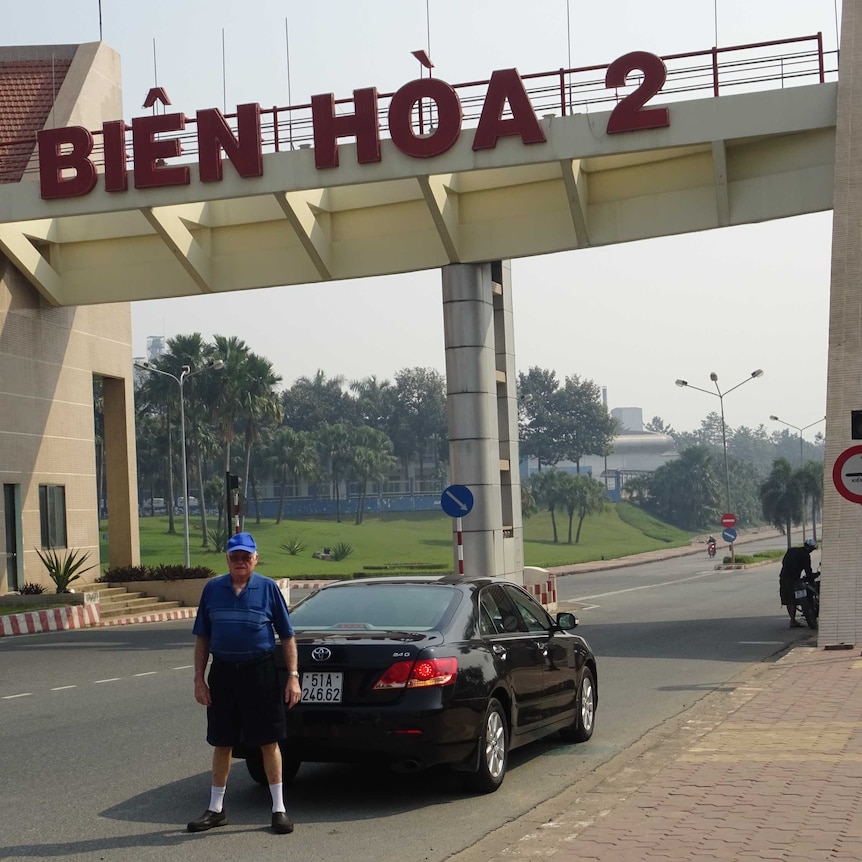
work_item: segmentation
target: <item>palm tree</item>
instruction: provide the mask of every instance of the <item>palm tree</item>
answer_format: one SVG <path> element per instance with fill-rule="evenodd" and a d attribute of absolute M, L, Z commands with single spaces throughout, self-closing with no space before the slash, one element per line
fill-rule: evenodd
<path fill-rule="evenodd" d="M 281 484 L 281 488 L 276 523 L 281 524 L 283 517 L 283 511 L 287 485 L 292 480 L 297 483 L 303 479 L 313 478 L 319 473 L 320 467 L 317 453 L 312 436 L 306 432 L 295 431 L 291 428 L 281 426 L 275 430 L 269 442 L 268 451 L 269 460 L 273 464 L 275 473 Z"/>
<path fill-rule="evenodd" d="M 585 475 L 572 476 L 567 474 L 560 487 L 560 497 L 568 515 L 568 544 L 572 544 L 572 530 L 574 514 L 578 514 L 578 522 L 575 543 L 579 544 L 583 521 L 588 515 L 600 512 L 605 508 L 607 500 L 606 492 L 602 485 Z"/>
<path fill-rule="evenodd" d="M 760 488 L 760 494 L 764 515 L 769 522 L 786 535 L 788 550 L 791 546 L 792 540 L 791 536 L 792 524 L 802 518 L 803 498 L 800 474 L 794 472 L 789 462 L 782 457 L 774 461 L 772 471 Z"/>
<path fill-rule="evenodd" d="M 530 477 L 530 485 L 538 505 L 544 507 L 550 512 L 554 543 L 558 543 L 558 531 L 555 513 L 557 507 L 562 505 L 562 487 L 566 480 L 562 477 L 566 475 L 553 468 L 551 470 L 539 472 Z"/>
<path fill-rule="evenodd" d="M 231 474 L 231 446 L 237 432 L 237 424 L 242 412 L 242 397 L 246 387 L 246 365 L 250 351 L 245 342 L 234 336 L 229 337 L 215 335 L 215 353 L 224 363 L 224 372 L 221 379 L 222 386 L 210 407 L 217 425 L 219 435 L 224 451 L 224 474 Z"/>
<path fill-rule="evenodd" d="M 816 526 L 818 513 L 822 504 L 823 492 L 824 467 L 822 462 L 816 461 L 808 461 L 799 472 L 800 480 L 804 496 L 811 505 L 812 538 L 817 541 L 817 531 Z"/>
<path fill-rule="evenodd" d="M 270 361 L 253 353 L 249 353 L 244 366 L 245 386 L 241 401 L 242 409 L 240 421 L 243 428 L 245 451 L 245 474 L 244 487 L 248 490 L 252 446 L 260 441 L 262 428 L 267 422 L 276 423 L 280 422 L 282 417 L 282 403 L 276 387 L 282 380 L 281 376 L 276 374 Z"/>
<path fill-rule="evenodd" d="M 383 481 L 396 465 L 398 460 L 393 456 L 393 443 L 383 432 L 368 426 L 362 426 L 354 431 L 350 456 L 349 473 L 359 486 L 355 525 L 362 524 L 368 482 Z"/>
<path fill-rule="evenodd" d="M 329 474 L 333 482 L 336 502 L 336 519 L 339 524 L 341 520 L 340 500 L 341 502 L 340 488 L 342 479 L 350 463 L 350 451 L 351 427 L 344 423 L 322 425 L 315 435 L 315 440 L 323 467 Z"/>

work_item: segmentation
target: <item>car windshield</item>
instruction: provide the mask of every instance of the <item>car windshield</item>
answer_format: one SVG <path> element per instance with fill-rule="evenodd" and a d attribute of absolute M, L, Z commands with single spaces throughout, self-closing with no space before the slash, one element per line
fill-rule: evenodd
<path fill-rule="evenodd" d="M 307 598 L 290 611 L 290 619 L 295 630 L 360 630 L 428 631 L 438 629 L 449 607 L 459 594 L 451 587 L 435 585 L 411 584 L 377 584 L 324 589 Z"/>

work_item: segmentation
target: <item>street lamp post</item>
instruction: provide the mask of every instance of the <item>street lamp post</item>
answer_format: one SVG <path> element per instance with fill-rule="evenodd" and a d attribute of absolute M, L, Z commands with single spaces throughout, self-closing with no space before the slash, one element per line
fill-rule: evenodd
<path fill-rule="evenodd" d="M 682 379 L 676 379 L 675 384 L 680 387 L 687 387 L 719 398 L 722 428 L 722 436 L 725 476 L 726 511 L 732 514 L 730 489 L 729 468 L 727 448 L 725 416 L 723 404 L 724 397 L 750 380 L 761 377 L 763 373 L 763 369 L 755 369 L 748 377 L 729 389 L 722 392 L 718 383 L 718 375 L 714 372 L 710 372 L 710 380 L 714 383 L 716 392 L 695 386 Z M 733 546 L 731 542 L 731 553 L 733 556 Z"/>
<path fill-rule="evenodd" d="M 184 560 L 186 568 L 190 567 L 189 493 L 188 483 L 184 407 L 184 383 L 187 378 L 208 370 L 220 370 L 225 366 L 222 359 L 211 359 L 202 368 L 192 371 L 190 366 L 184 364 L 179 376 L 156 368 L 149 361 L 135 362 L 134 366 L 143 370 L 169 377 L 177 383 L 179 388 L 181 431 L 183 502 L 184 530 Z"/>
<path fill-rule="evenodd" d="M 826 420 L 825 416 L 805 426 L 800 427 L 781 419 L 775 415 L 770 415 L 770 420 L 778 422 L 787 426 L 797 431 L 800 445 L 800 468 L 801 470 L 804 466 L 803 431 Z M 803 541 L 806 537 L 806 526 L 805 522 L 804 505 L 803 508 L 802 523 Z M 816 533 L 814 522 L 812 525 L 812 534 Z"/>

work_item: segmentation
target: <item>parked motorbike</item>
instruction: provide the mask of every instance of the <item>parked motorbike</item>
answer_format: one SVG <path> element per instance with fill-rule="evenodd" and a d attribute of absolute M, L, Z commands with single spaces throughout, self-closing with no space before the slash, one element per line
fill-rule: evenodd
<path fill-rule="evenodd" d="M 809 628 L 814 629 L 818 628 L 820 593 L 820 568 L 810 576 L 806 575 L 796 583 L 794 594 L 797 603 Z"/>
<path fill-rule="evenodd" d="M 707 543 L 707 551 L 709 558 L 713 559 L 716 555 L 716 543 L 713 541 Z"/>

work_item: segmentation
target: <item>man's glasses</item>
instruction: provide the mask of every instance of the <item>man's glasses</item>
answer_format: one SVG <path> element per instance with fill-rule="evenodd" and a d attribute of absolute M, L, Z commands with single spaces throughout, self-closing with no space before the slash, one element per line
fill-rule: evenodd
<path fill-rule="evenodd" d="M 247 552 L 232 552 L 228 554 L 229 560 L 233 562 L 247 562 L 251 560 L 254 554 Z"/>

